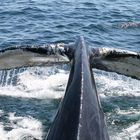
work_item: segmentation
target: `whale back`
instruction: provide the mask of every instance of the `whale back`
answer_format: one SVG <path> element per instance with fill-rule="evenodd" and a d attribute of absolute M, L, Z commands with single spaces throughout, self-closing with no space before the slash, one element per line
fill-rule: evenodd
<path fill-rule="evenodd" d="M 98 140 L 107 140 L 109 139 L 104 119 L 104 115 L 100 105 L 98 97 L 94 79 L 90 63 L 90 52 L 88 48 L 86 46 L 83 38 L 79 38 L 81 39 L 78 39 L 75 45 L 75 51 L 74 56 L 72 60 L 72 65 L 70 73 L 69 81 L 67 87 L 64 98 L 62 100 L 58 110 L 57 114 L 51 127 L 47 137 L 46 140 Z"/>

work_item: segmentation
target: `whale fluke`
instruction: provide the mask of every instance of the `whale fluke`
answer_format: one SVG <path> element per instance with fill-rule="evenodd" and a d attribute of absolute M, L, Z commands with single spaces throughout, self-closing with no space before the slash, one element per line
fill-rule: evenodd
<path fill-rule="evenodd" d="M 11 47 L 5 48 L 0 50 L 0 70 L 10 69 L 14 68 L 34 66 L 50 65 L 58 63 L 67 63 L 71 62 L 71 69 L 69 78 L 67 86 L 64 97 L 61 102 L 57 114 L 51 127 L 45 140 L 110 140 L 107 131 L 106 124 L 104 120 L 104 114 L 101 107 L 97 92 L 93 73 L 91 68 L 95 68 L 107 71 L 112 71 L 138 79 L 140 79 L 140 53 L 139 53 L 117 49 L 105 48 L 87 48 L 83 37 L 81 37 L 73 44 L 58 44 L 54 45 L 34 46 L 21 46 Z"/>
<path fill-rule="evenodd" d="M 23 46 L 17 46 L 5 48 L 0 50 L 0 70 L 7 69 L 18 68 L 23 67 L 48 65 L 59 63 L 68 63 L 69 61 L 68 57 L 66 56 L 64 52 L 69 51 L 68 47 L 66 45 L 62 44 L 56 44 L 54 45 L 35 46 L 31 46 L 27 45 Z"/>
<path fill-rule="evenodd" d="M 95 68 L 107 71 L 114 72 L 131 77 L 140 80 L 140 53 L 136 53 L 136 52 L 122 50 L 118 49 L 104 48 L 100 48 L 96 49 L 92 49 L 92 67 Z"/>
<path fill-rule="evenodd" d="M 0 49 L 0 70 L 1 70 L 24 67 L 37 66 L 42 66 L 56 64 L 61 64 L 68 63 L 73 59 L 76 48 L 73 42 L 72 44 L 56 44 L 52 45 L 36 46 L 31 46 L 27 45 L 23 46 L 17 46 Z M 91 63 L 93 68 L 95 68 L 107 71 L 116 72 L 136 79 L 140 79 L 140 53 L 118 49 L 108 48 L 89 48 L 92 58 L 89 63 Z"/>

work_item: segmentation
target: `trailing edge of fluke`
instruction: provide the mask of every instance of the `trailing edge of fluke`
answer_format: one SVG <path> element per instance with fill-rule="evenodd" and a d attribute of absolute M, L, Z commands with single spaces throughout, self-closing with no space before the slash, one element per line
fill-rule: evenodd
<path fill-rule="evenodd" d="M 104 115 L 99 101 L 93 74 L 92 68 L 95 68 L 107 71 L 111 71 L 115 72 L 138 79 L 140 79 L 140 54 L 135 52 L 121 50 L 117 49 L 103 48 L 92 48 L 86 47 L 83 37 L 79 37 L 75 43 L 67 44 L 62 44 L 38 46 L 21 46 L 11 47 L 5 48 L 0 50 L 0 70 L 12 69 L 15 68 L 37 66 L 41 66 L 50 65 L 58 63 L 62 64 L 71 62 L 71 69 L 67 86 L 64 97 L 61 102 L 56 116 L 45 140 L 109 140 L 106 125 L 104 119 Z"/>
<path fill-rule="evenodd" d="M 39 46 L 35 46 L 25 45 L 9 47 L 0 49 L 0 70 L 16 68 L 22 67 L 37 66 L 42 66 L 55 64 L 70 63 L 74 56 L 74 53 L 77 47 L 76 47 L 75 43 L 70 43 L 72 44 L 58 44 Z M 91 58 L 90 62 L 92 67 L 95 68 L 107 71 L 111 71 L 128 76 L 132 77 L 136 79 L 140 79 L 140 53 L 129 51 L 119 49 L 107 48 L 89 48 L 89 49 L 91 53 Z"/>

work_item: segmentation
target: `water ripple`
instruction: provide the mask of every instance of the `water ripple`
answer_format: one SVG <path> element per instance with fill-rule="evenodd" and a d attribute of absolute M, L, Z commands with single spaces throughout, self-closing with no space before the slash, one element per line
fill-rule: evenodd
<path fill-rule="evenodd" d="M 0 2 L 0 47 L 5 47 L 14 45 L 27 44 L 43 44 L 57 42 L 62 42 L 67 43 L 75 41 L 75 38 L 80 35 L 84 35 L 87 43 L 90 47 L 111 47 L 131 50 L 140 52 L 140 26 L 134 26 L 140 22 L 140 3 L 136 0 L 108 0 L 104 1 L 100 0 L 98 1 L 78 0 L 46 0 L 48 1 L 40 0 L 5 0 Z M 106 113 L 109 130 L 112 140 L 118 140 L 118 136 L 116 139 L 116 133 L 124 140 L 133 139 L 139 136 L 137 133 L 135 137 L 135 131 L 139 134 L 138 128 L 139 126 L 138 121 L 140 120 L 139 111 L 139 97 L 137 98 L 132 97 L 128 96 L 118 96 L 116 97 L 111 97 L 106 100 L 102 99 L 102 103 L 105 114 Z M 42 105 L 42 102 L 38 107 L 38 101 L 32 100 L 28 103 L 27 100 L 18 101 L 21 100 L 16 98 L 0 97 L 1 102 L 7 103 L 7 99 L 10 104 L 2 104 L 0 109 L 7 113 L 6 111 L 10 109 L 10 112 L 16 112 L 20 116 L 28 115 L 38 117 L 43 123 L 48 126 L 49 118 L 45 119 L 41 114 L 47 115 L 51 117 L 53 113 L 50 114 L 49 103 Z M 28 108 L 22 115 L 21 113 L 23 108 L 26 107 L 26 103 Z M 124 129 L 128 125 L 132 127 L 136 125 L 137 127 L 129 129 Z M 118 85 L 113 91 L 117 90 L 118 91 L 115 95 L 120 93 Z M 99 83 L 105 82 L 103 78 Z M 39 110 L 39 112 L 37 111 L 33 114 L 33 110 Z M 105 87 L 101 88 L 105 92 Z M 17 104 L 15 108 L 15 106 L 15 100 Z M 0 125 L 0 133 L 1 131 L 1 123 Z M 136 93 L 132 91 L 132 94 Z M 43 110 L 49 110 L 47 112 Z M 46 131 L 49 128 L 45 128 Z M 5 131 L 2 131 L 2 135 Z M 59 101 L 57 101 L 57 106 Z M 10 127 L 8 128 L 10 132 Z M 22 109 L 19 107 L 23 107 Z M 111 131 L 115 131 L 115 133 Z M 131 112 L 130 114 L 129 109 Z"/>

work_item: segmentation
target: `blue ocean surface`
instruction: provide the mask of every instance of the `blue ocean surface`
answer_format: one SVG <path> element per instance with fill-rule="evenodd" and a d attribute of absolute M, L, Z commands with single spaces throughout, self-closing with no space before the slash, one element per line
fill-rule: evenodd
<path fill-rule="evenodd" d="M 101 47 L 118 48 L 131 51 L 140 52 L 140 0 L 89 0 L 11 0 L 0 0 L 0 48 L 17 45 L 26 44 L 30 44 L 37 45 L 54 43 L 59 42 L 67 43 L 74 42 L 77 37 L 81 35 L 85 37 L 86 43 L 89 47 L 97 48 Z M 34 138 L 41 140 L 45 138 L 55 115 L 61 99 L 64 94 L 68 78 L 70 67 L 66 65 L 61 66 L 55 65 L 51 67 L 44 67 L 24 68 L 19 70 L 15 69 L 4 71 L 0 71 L 0 140 L 31 140 Z M 124 76 L 113 73 L 97 70 L 93 70 L 95 74 L 95 78 L 98 92 L 106 119 L 109 135 L 111 140 L 140 140 L 140 81 Z"/>

